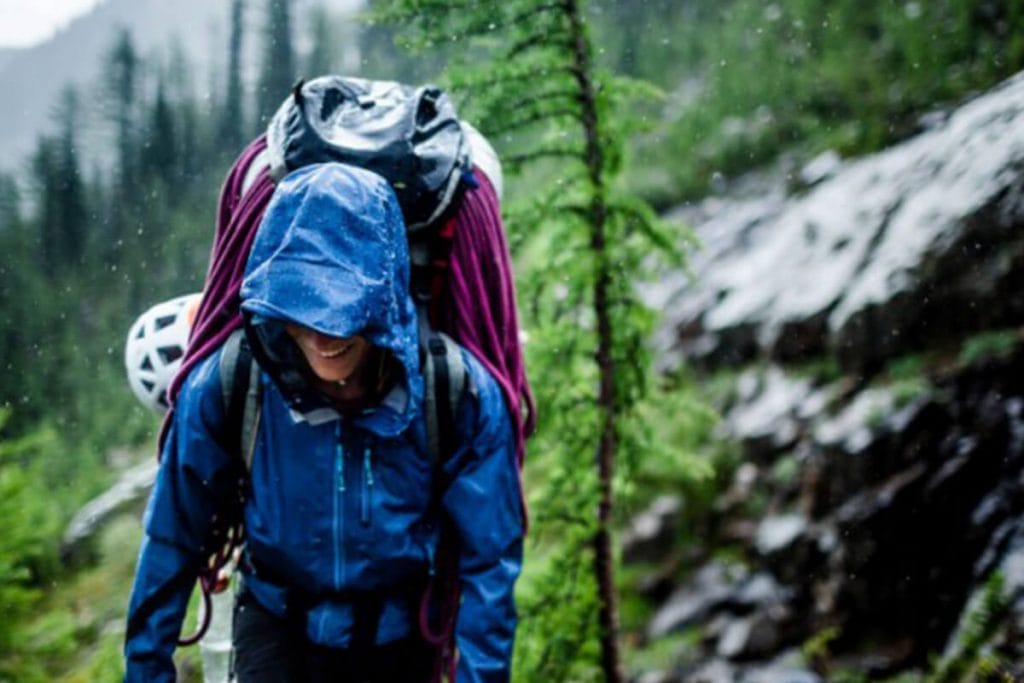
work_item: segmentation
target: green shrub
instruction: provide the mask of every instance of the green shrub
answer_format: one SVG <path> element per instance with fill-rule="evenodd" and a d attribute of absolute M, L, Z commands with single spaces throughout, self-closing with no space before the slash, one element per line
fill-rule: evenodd
<path fill-rule="evenodd" d="M 43 595 L 43 587 L 55 576 L 58 564 L 58 544 L 60 520 L 51 503 L 51 495 L 38 466 L 38 459 L 41 453 L 55 445 L 56 439 L 52 432 L 43 430 L 14 439 L 6 438 L 0 439 L 0 519 L 4 519 L 4 533 L 0 534 L 0 615 L 0 678 L 12 675 L 12 670 L 21 666 L 21 652 L 26 643 L 17 627 L 38 605 Z M 0 409 L 0 435 L 10 415 L 9 409 Z"/>
<path fill-rule="evenodd" d="M 985 331 L 966 339 L 961 348 L 958 360 L 963 365 L 970 365 L 984 358 L 1005 356 L 1012 352 L 1020 342 L 1021 338 L 1020 330 L 1015 329 Z"/>

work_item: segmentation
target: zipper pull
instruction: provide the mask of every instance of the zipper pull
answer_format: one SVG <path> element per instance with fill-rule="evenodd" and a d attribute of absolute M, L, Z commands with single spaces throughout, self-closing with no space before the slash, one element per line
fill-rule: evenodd
<path fill-rule="evenodd" d="M 374 483 L 372 469 L 372 460 L 371 449 L 365 446 L 363 457 L 363 487 L 361 505 L 361 520 L 364 525 L 369 525 L 370 519 L 370 497 Z"/>
<path fill-rule="evenodd" d="M 374 485 L 373 462 L 371 449 L 367 447 L 364 453 L 364 463 L 368 473 L 368 484 L 371 489 Z"/>
<path fill-rule="evenodd" d="M 342 441 L 341 442 L 340 423 L 336 429 L 337 441 L 336 451 L 337 455 L 337 472 L 339 481 L 338 489 L 341 493 L 345 491 L 344 460 L 344 449 Z"/>

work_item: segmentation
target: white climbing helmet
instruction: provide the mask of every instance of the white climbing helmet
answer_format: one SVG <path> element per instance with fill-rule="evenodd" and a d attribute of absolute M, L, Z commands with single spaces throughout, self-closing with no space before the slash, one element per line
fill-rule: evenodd
<path fill-rule="evenodd" d="M 501 164 L 498 155 L 488 140 L 474 127 L 466 121 L 462 121 L 461 126 L 469 146 L 472 163 L 480 169 L 492 184 L 499 200 L 503 199 L 503 176 Z"/>
<path fill-rule="evenodd" d="M 166 392 L 180 366 L 185 352 L 192 323 L 202 295 L 197 293 L 183 296 L 155 305 L 142 314 L 131 327 L 127 338 L 125 350 L 125 364 L 130 387 L 139 400 L 147 407 L 163 415 L 168 409 Z"/>

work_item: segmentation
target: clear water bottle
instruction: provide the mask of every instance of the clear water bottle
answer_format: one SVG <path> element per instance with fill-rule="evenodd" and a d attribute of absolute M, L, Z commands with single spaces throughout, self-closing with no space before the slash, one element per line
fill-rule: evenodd
<path fill-rule="evenodd" d="M 230 589 L 212 595 L 212 615 L 208 630 L 199 644 L 204 683 L 229 683 L 234 679 L 230 678 L 232 653 L 232 622 L 235 591 Z"/>

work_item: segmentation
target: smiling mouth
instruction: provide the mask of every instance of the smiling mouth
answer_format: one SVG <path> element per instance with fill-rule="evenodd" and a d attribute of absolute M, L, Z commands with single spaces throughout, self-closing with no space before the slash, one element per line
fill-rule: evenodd
<path fill-rule="evenodd" d="M 345 354 L 354 346 L 354 342 L 351 342 L 331 351 L 323 351 L 317 350 L 317 354 L 322 358 L 329 359 L 337 358 Z"/>

